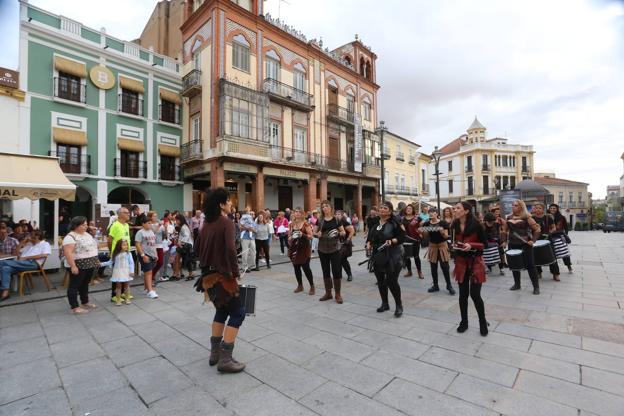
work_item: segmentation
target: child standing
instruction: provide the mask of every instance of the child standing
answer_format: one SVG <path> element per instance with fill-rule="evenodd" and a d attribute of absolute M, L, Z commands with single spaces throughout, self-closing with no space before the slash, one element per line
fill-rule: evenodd
<path fill-rule="evenodd" d="M 121 306 L 123 301 L 127 304 L 131 304 L 129 282 L 133 280 L 134 272 L 134 262 L 129 251 L 129 243 L 125 240 L 121 240 L 116 246 L 112 254 L 112 258 L 111 262 L 113 266 L 111 281 L 115 283 L 116 287 L 116 305 Z M 121 296 L 122 290 L 125 295 L 123 299 Z"/>

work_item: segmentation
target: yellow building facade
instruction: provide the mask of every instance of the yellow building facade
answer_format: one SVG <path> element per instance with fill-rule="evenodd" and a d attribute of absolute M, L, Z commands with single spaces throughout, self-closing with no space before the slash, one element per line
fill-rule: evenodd
<path fill-rule="evenodd" d="M 553 196 L 553 202 L 559 206 L 561 213 L 565 216 L 570 228 L 572 228 L 578 222 L 584 223 L 589 222 L 589 215 L 591 203 L 590 195 L 588 191 L 588 183 L 556 178 L 555 174 L 550 172 L 546 173 L 536 173 L 533 180 L 548 190 Z"/>
<path fill-rule="evenodd" d="M 391 201 L 396 208 L 401 203 L 416 203 L 429 201 L 429 166 L 431 157 L 418 151 L 421 146 L 392 132 L 385 132 L 383 153 L 384 161 L 384 182 L 386 199 Z"/>
<path fill-rule="evenodd" d="M 515 188 L 516 183 L 534 176 L 534 165 L 533 160 L 535 152 L 532 145 L 509 144 L 506 138 L 496 138 L 488 139 L 486 135 L 487 129 L 475 118 L 467 132 L 440 149 L 441 155 L 439 164 L 440 180 L 440 197 L 442 201 L 452 204 L 461 201 L 470 201 L 475 205 L 479 204 L 484 208 L 491 200 L 496 199 L 497 191 Z M 435 190 L 435 177 L 430 182 L 431 188 Z M 430 166 L 431 171 L 435 173 L 435 167 L 432 162 Z"/>

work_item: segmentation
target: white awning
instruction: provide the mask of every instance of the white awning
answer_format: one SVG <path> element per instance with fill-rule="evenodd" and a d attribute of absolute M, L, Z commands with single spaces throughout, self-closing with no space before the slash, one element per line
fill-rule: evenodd
<path fill-rule="evenodd" d="M 62 199 L 69 201 L 74 201 L 75 197 L 76 186 L 70 182 L 62 171 L 57 158 L 51 157 L 26 155 L 6 153 L 0 153 L 0 165 L 2 169 L 0 176 L 0 199 L 6 199 L 15 200 L 27 198 L 32 200 L 45 199 L 51 200 Z"/>

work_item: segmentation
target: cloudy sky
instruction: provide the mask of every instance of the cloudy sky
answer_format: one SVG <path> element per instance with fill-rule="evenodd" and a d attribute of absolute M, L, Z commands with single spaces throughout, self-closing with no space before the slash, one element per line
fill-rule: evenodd
<path fill-rule="evenodd" d="M 604 197 L 607 184 L 617 184 L 623 172 L 620 156 L 624 151 L 624 2 L 612 0 L 415 0 L 411 1 L 391 0 L 286 0 L 267 0 L 264 8 L 274 16 L 278 15 L 311 38 L 322 37 L 325 45 L 332 48 L 353 40 L 355 33 L 378 54 L 377 81 L 381 87 L 378 114 L 393 131 L 422 145 L 425 152 L 431 152 L 435 145 L 444 145 L 464 132 L 476 115 L 487 128 L 489 137 L 506 137 L 513 143 L 535 145 L 535 171 L 555 171 L 558 177 L 588 182 L 595 197 Z M 32 4 L 75 19 L 95 28 L 105 27 L 114 36 L 125 39 L 138 37 L 157 0 L 107 0 L 107 9 L 86 6 L 94 0 L 31 0 Z M 17 0 L 0 0 L 0 66 L 17 67 Z"/>

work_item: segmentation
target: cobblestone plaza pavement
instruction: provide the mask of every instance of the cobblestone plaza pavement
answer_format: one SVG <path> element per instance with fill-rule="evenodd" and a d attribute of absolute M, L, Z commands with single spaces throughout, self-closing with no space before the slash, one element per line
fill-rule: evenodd
<path fill-rule="evenodd" d="M 483 290 L 491 334 L 480 337 L 476 318 L 472 314 L 469 331 L 460 335 L 454 331 L 459 320 L 457 298 L 442 291 L 432 295 L 425 292 L 430 284 L 428 265 L 424 268 L 426 280 L 401 278 L 405 311 L 403 318 L 395 319 L 390 311 L 379 315 L 375 310 L 380 303 L 373 275 L 355 265 L 364 255 L 357 251 L 351 261 L 355 271 L 353 282 L 343 282 L 344 305 L 317 301 L 323 289 L 318 260 L 313 261 L 318 296 L 292 293 L 296 283 L 289 263 L 251 274 L 245 281 L 258 287 L 256 316 L 246 318 L 233 355 L 248 366 L 242 374 L 220 375 L 208 362 L 213 305 L 201 305 L 202 298 L 187 281 L 160 284 L 158 301 L 147 299 L 136 293 L 133 305 L 117 307 L 110 303 L 107 291 L 91 295 L 100 307 L 85 316 L 71 316 L 65 298 L 0 308 L 0 415 L 173 415 L 393 415 L 624 415 L 624 234 L 571 233 L 574 274 L 562 273 L 560 284 L 553 281 L 545 269 L 540 296 L 533 296 L 527 274 L 522 275 L 523 290 L 510 293 L 511 275 L 491 275 Z"/>

